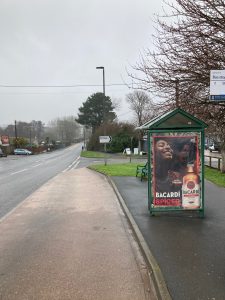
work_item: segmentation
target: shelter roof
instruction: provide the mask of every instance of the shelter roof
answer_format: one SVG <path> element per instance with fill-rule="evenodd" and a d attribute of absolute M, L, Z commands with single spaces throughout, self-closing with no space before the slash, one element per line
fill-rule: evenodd
<path fill-rule="evenodd" d="M 152 119 L 136 129 L 143 130 L 164 129 L 188 129 L 186 128 L 195 129 L 199 129 L 206 128 L 208 125 L 204 122 L 185 111 L 179 108 L 167 112 L 162 115 L 156 117 Z"/>

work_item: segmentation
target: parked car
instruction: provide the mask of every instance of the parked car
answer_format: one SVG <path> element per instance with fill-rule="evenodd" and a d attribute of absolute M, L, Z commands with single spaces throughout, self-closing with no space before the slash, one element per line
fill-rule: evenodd
<path fill-rule="evenodd" d="M 210 144 L 208 148 L 210 152 L 215 151 L 220 151 L 220 145 L 217 143 L 214 143 Z"/>
<path fill-rule="evenodd" d="M 7 154 L 3 152 L 1 148 L 0 149 L 0 157 L 7 157 Z"/>
<path fill-rule="evenodd" d="M 207 143 L 205 143 L 205 150 L 208 150 L 209 148 L 209 144 Z"/>
<path fill-rule="evenodd" d="M 26 149 L 18 149 L 18 148 L 14 150 L 14 154 L 17 155 L 31 155 L 32 153 L 32 152 Z"/>

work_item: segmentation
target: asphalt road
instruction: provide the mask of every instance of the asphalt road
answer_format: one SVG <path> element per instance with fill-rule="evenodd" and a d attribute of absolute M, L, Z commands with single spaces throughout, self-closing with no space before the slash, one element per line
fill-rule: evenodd
<path fill-rule="evenodd" d="M 225 299 L 225 199 L 225 189 L 217 187 L 209 182 L 205 182 L 205 218 L 201 219 L 196 215 L 188 212 L 177 214 L 173 213 L 167 214 L 161 214 L 152 218 L 149 214 L 147 204 L 147 181 L 141 182 L 139 178 L 127 177 L 112 177 L 125 202 L 133 216 L 163 273 L 171 295 L 174 300 L 217 300 L 221 300 Z"/>
<path fill-rule="evenodd" d="M 68 169 L 74 168 L 78 165 L 81 148 L 81 143 L 70 147 L 51 152 L 36 155 L 26 156 L 19 156 L 11 155 L 7 157 L 0 158 L 0 219 L 8 213 L 28 196 L 50 179 L 58 174 L 58 173 Z"/>

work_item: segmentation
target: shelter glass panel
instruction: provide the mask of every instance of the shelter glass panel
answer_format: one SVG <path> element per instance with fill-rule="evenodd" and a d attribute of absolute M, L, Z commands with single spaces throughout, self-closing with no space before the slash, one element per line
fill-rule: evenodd
<path fill-rule="evenodd" d="M 151 155 L 152 160 L 151 165 L 151 208 L 166 208 L 189 209 L 193 210 L 202 208 L 201 188 L 202 184 L 201 151 L 200 147 L 201 143 L 201 132 L 171 132 L 169 133 L 153 133 L 150 135 Z"/>

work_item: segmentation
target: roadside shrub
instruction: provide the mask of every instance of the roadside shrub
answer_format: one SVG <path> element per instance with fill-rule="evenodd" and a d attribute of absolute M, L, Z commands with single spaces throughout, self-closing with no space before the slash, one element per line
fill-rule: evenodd
<path fill-rule="evenodd" d="M 105 135 L 113 137 L 112 138 L 112 142 L 106 145 L 107 152 L 116 153 L 121 153 L 126 148 L 131 148 L 131 142 L 132 144 L 132 148 L 137 146 L 138 142 L 137 138 L 137 134 L 135 130 L 133 125 L 128 123 L 109 123 L 111 124 L 107 124 L 105 130 L 104 130 L 103 126 L 99 127 L 91 137 L 88 142 L 87 149 L 91 151 L 104 151 L 104 144 L 100 144 L 99 141 L 99 136 L 103 136 L 105 131 L 107 134 Z"/>

